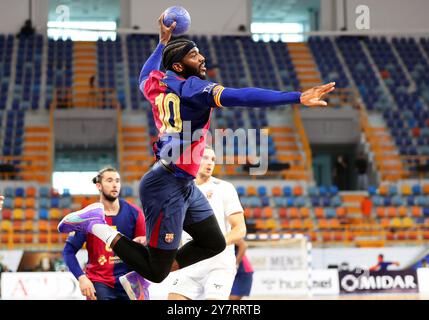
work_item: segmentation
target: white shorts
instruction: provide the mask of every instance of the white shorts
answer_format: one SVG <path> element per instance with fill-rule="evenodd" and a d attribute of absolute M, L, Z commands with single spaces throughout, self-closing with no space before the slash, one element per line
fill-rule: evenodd
<path fill-rule="evenodd" d="M 209 299 L 224 300 L 228 300 L 234 280 L 236 272 L 235 270 L 227 269 L 217 269 L 209 270 L 201 275 L 195 275 L 195 273 L 189 272 L 185 269 L 181 270 L 173 280 L 172 284 L 170 287 L 170 293 L 174 293 L 179 294 L 193 300 L 205 300 Z"/>

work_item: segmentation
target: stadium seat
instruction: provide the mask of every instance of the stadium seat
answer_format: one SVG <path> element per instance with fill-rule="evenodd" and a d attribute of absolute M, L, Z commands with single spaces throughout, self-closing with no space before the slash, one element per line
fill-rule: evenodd
<path fill-rule="evenodd" d="M 23 220 L 24 218 L 24 213 L 23 209 L 17 208 L 19 209 L 13 209 L 12 214 L 14 222 L 16 220 Z"/>
<path fill-rule="evenodd" d="M 303 188 L 301 186 L 297 185 L 293 188 L 293 195 L 296 196 L 301 196 L 303 193 Z"/>
<path fill-rule="evenodd" d="M 25 194 L 26 192 L 26 197 L 32 198 L 36 197 L 36 188 L 32 186 L 28 186 L 26 190 Z"/>
<path fill-rule="evenodd" d="M 280 187 L 276 186 L 272 188 L 272 196 L 276 197 L 280 197 L 281 196 L 281 192 L 282 192 Z"/>
<path fill-rule="evenodd" d="M 421 186 L 417 184 L 418 185 L 413 185 L 412 189 L 412 193 L 415 195 L 420 195 L 422 192 L 422 190 Z"/>
<path fill-rule="evenodd" d="M 318 219 L 323 219 L 325 216 L 324 208 L 320 207 L 316 207 L 314 210 L 315 217 Z"/>
<path fill-rule="evenodd" d="M 406 217 L 408 213 L 408 208 L 405 206 L 400 206 L 398 209 L 398 215 L 401 217 Z"/>
<path fill-rule="evenodd" d="M 8 209 L 3 209 L 1 210 L 0 211 L 1 215 L 2 213 L 2 219 L 5 220 L 11 220 L 12 218 L 12 210 Z"/>
<path fill-rule="evenodd" d="M 299 209 L 295 207 L 292 207 L 288 209 L 288 218 L 292 219 L 296 219 L 300 218 L 300 214 Z"/>
<path fill-rule="evenodd" d="M 23 208 L 24 206 L 24 201 L 23 197 L 19 196 L 20 197 L 15 197 L 13 201 L 14 201 L 14 208 Z"/>
<path fill-rule="evenodd" d="M 303 207 L 299 209 L 300 215 L 300 217 L 306 219 L 310 217 L 310 209 L 306 207 Z"/>
<path fill-rule="evenodd" d="M 376 210 L 376 216 L 379 218 L 384 218 L 386 215 L 386 208 L 384 207 L 377 207 Z"/>
<path fill-rule="evenodd" d="M 280 218 L 285 219 L 283 218 L 287 218 L 287 212 L 286 208 L 279 208 L 278 210 L 278 214 Z"/>
<path fill-rule="evenodd" d="M 255 196 L 257 195 L 257 191 L 255 187 L 253 186 L 248 186 L 247 189 L 247 196 Z"/>
<path fill-rule="evenodd" d="M 291 187 L 287 186 L 286 186 L 284 187 L 283 188 L 283 195 L 287 197 L 288 197 L 292 196 L 292 191 Z M 429 188 L 429 185 L 428 186 Z"/>
<path fill-rule="evenodd" d="M 265 186 L 259 186 L 257 189 L 257 194 L 262 197 L 262 196 L 266 196 L 267 194 L 267 190 Z"/>
<path fill-rule="evenodd" d="M 342 218 L 346 217 L 347 213 L 347 211 L 345 207 L 337 207 L 336 210 L 336 215 L 338 218 Z"/>
<path fill-rule="evenodd" d="M 412 194 L 412 191 L 410 185 L 406 184 L 405 184 L 403 186 L 402 184 L 401 191 L 402 195 L 407 196 Z"/>
<path fill-rule="evenodd" d="M 411 209 L 411 215 L 416 218 L 422 217 L 423 216 L 423 212 L 422 208 L 417 206 L 413 206 Z"/>
<path fill-rule="evenodd" d="M 31 197 L 26 197 L 25 202 L 25 208 L 29 209 L 30 208 L 35 208 L 36 204 L 36 202 L 35 198 Z"/>

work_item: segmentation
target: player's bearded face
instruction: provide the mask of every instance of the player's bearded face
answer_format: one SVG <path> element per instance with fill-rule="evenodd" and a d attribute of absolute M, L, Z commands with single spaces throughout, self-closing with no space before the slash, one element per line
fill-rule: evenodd
<path fill-rule="evenodd" d="M 119 196 L 121 185 L 119 175 L 116 173 L 111 173 L 113 174 L 108 174 L 107 177 L 103 177 L 101 184 L 101 188 L 100 190 L 102 194 L 105 199 L 111 202 L 114 202 Z"/>
<path fill-rule="evenodd" d="M 181 62 L 183 69 L 181 73 L 184 78 L 187 78 L 191 76 L 196 76 L 203 80 L 206 80 L 206 75 L 205 60 L 204 56 L 200 54 L 198 49 L 195 47 L 183 58 Z"/>
<path fill-rule="evenodd" d="M 203 80 L 207 79 L 206 78 L 206 74 L 205 71 L 204 66 L 203 64 L 195 65 L 191 65 L 186 63 L 182 63 L 183 67 L 183 69 L 182 76 L 183 74 L 184 78 L 188 78 L 192 76 L 195 76 Z"/>

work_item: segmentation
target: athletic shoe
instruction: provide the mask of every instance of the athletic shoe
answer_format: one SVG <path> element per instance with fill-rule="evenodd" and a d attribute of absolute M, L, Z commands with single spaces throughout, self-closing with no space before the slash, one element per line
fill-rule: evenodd
<path fill-rule="evenodd" d="M 62 219 L 58 225 L 58 231 L 62 233 L 67 233 L 75 231 L 86 233 L 91 232 L 91 229 L 94 224 L 106 224 L 104 216 L 104 207 L 102 203 L 98 202 L 90 205 L 78 211 L 73 212 L 67 215 Z"/>
<path fill-rule="evenodd" d="M 151 284 L 136 272 L 132 271 L 120 277 L 119 278 L 121 284 L 125 290 L 130 300 L 149 300 L 149 292 L 148 287 Z"/>

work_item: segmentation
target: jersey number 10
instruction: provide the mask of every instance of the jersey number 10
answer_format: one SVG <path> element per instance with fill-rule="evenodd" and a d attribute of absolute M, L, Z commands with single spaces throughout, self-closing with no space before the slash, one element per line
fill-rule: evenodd
<path fill-rule="evenodd" d="M 182 120 L 180 116 L 180 98 L 176 94 L 170 93 L 166 94 L 162 93 L 155 98 L 155 103 L 159 111 L 159 117 L 162 123 L 162 127 L 159 129 L 161 133 L 177 133 L 182 131 Z M 173 111 L 174 127 L 170 122 L 171 113 L 170 108 L 170 102 L 173 106 Z"/>

